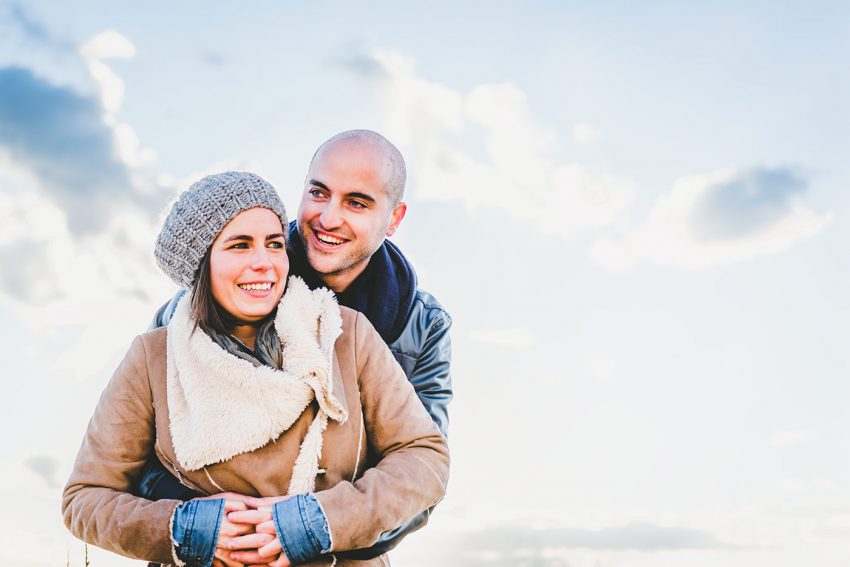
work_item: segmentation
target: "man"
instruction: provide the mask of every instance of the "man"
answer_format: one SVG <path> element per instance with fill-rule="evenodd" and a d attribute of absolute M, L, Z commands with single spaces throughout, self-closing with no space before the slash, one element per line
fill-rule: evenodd
<path fill-rule="evenodd" d="M 446 436 L 448 423 L 447 406 L 452 396 L 450 373 L 451 348 L 449 334 L 452 319 L 432 296 L 418 288 L 415 271 L 397 247 L 385 238 L 393 234 L 403 219 L 406 211 L 403 195 L 407 170 L 400 152 L 380 134 L 367 130 L 353 130 L 338 134 L 322 144 L 313 156 L 306 179 L 297 219 L 289 225 L 290 274 L 301 276 L 311 288 L 326 286 L 334 291 L 340 304 L 364 313 L 382 337 L 401 366 L 423 404 L 442 433 Z M 168 473 L 154 456 L 149 463 L 137 494 L 150 498 L 191 498 L 196 496 Z M 356 558 L 370 558 L 389 551 L 408 533 L 426 524 L 429 510 L 404 526 L 383 534 L 373 547 L 346 554 Z M 153 327 L 167 324 L 182 292 L 157 312 Z"/>

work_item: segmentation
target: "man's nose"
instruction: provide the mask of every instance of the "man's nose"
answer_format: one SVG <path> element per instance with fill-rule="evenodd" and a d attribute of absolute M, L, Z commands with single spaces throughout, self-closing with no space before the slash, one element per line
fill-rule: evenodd
<path fill-rule="evenodd" d="M 329 230 L 339 227 L 342 223 L 342 217 L 340 204 L 332 200 L 325 205 L 320 216 L 320 221 L 322 228 Z"/>

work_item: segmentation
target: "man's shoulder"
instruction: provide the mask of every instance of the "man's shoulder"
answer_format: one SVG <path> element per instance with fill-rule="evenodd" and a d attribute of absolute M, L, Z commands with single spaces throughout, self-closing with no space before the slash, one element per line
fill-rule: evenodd
<path fill-rule="evenodd" d="M 440 302 L 430 293 L 418 287 L 415 293 L 413 304 L 403 329 L 398 338 L 388 346 L 394 351 L 417 358 L 429 337 L 441 332 L 445 333 L 451 325 L 452 318 Z"/>
<path fill-rule="evenodd" d="M 451 316 L 439 301 L 430 293 L 420 288 L 417 288 L 411 313 L 408 319 L 408 324 L 418 318 L 427 320 L 440 319 L 451 321 Z"/>

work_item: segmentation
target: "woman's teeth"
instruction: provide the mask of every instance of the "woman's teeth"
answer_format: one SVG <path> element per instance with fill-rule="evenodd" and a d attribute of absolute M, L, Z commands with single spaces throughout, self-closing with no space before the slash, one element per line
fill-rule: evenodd
<path fill-rule="evenodd" d="M 272 286 L 272 282 L 266 282 L 264 283 L 240 284 L 238 284 L 239 287 L 246 290 L 261 291 L 268 291 Z"/>

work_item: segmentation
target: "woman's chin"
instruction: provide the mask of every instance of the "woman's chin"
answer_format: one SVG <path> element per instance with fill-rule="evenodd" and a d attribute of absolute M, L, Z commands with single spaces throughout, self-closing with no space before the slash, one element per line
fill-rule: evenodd
<path fill-rule="evenodd" d="M 248 323 L 255 323 L 264 319 L 274 310 L 279 301 L 272 298 L 267 298 L 264 302 L 238 306 L 238 312 L 230 314 L 236 319 Z"/>

